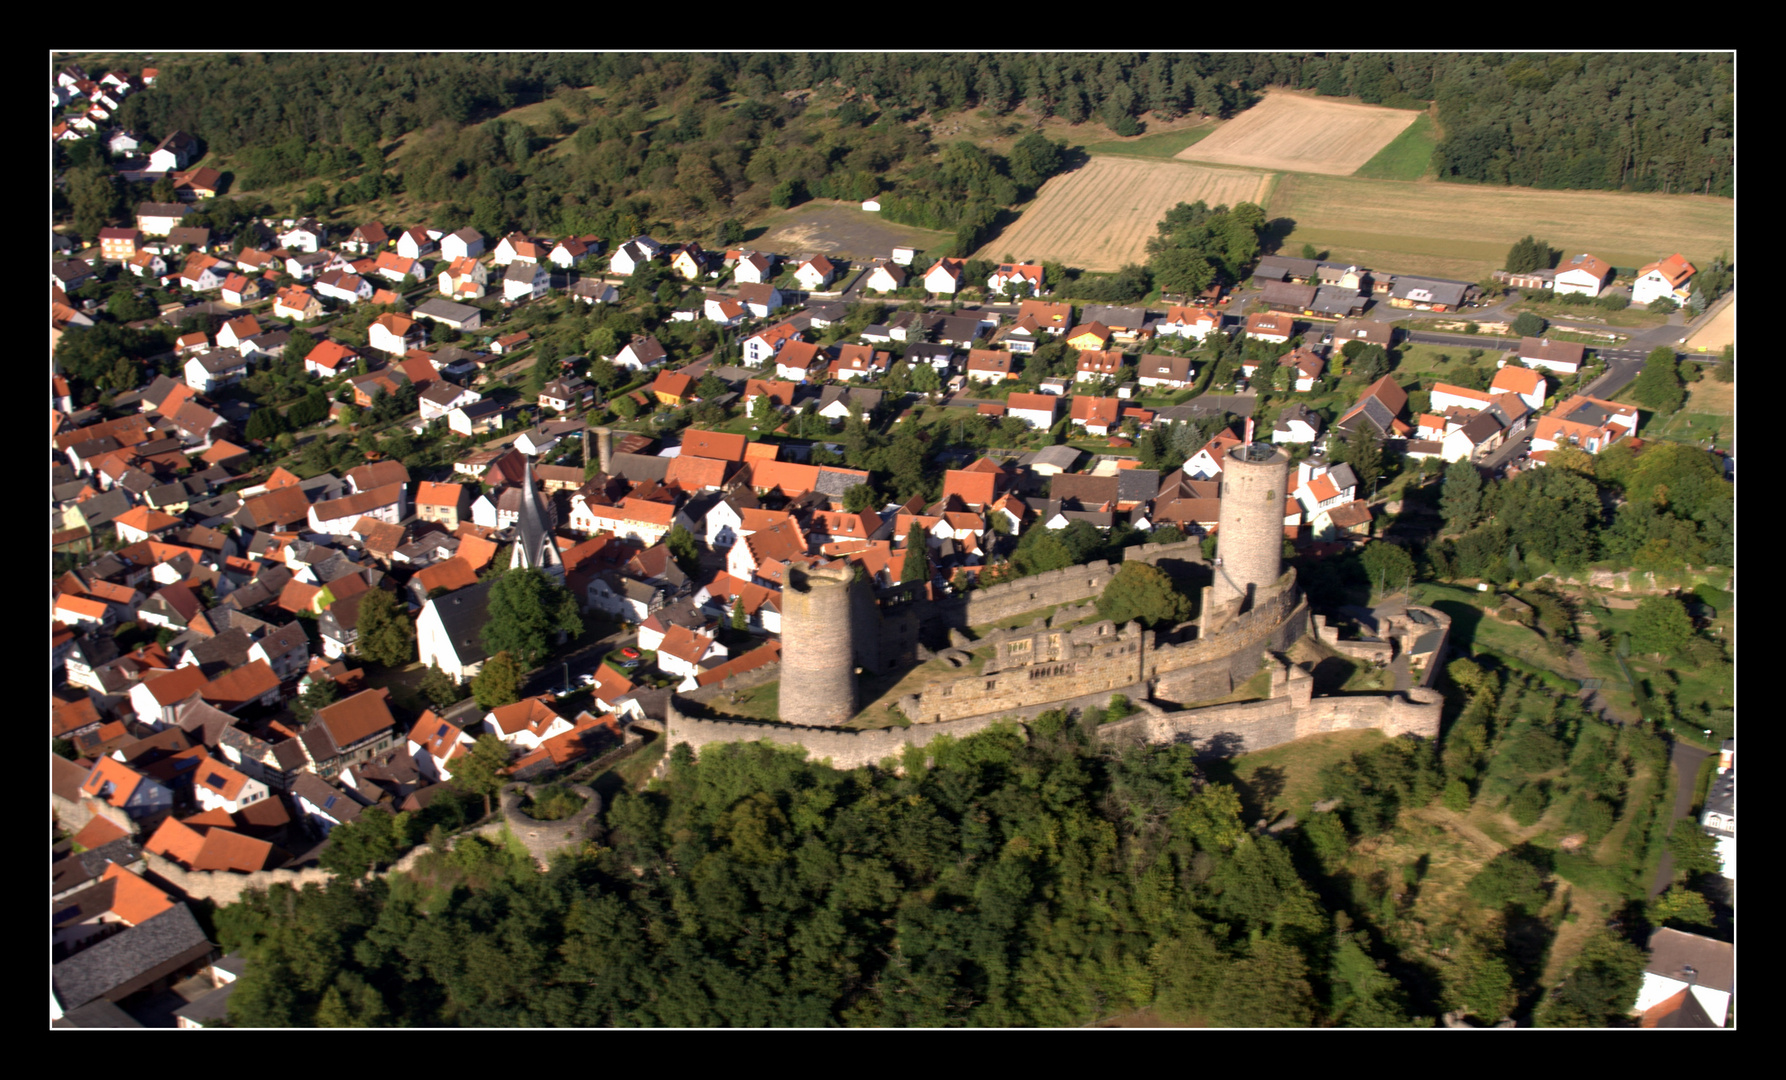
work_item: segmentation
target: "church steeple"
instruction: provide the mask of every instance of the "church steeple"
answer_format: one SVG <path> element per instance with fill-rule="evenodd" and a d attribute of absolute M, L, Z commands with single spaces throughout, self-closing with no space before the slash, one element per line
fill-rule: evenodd
<path fill-rule="evenodd" d="M 540 569 L 557 576 L 563 576 L 563 563 L 553 536 L 553 514 L 543 503 L 536 488 L 532 470 L 532 459 L 528 456 L 525 460 L 522 495 L 516 527 L 516 539 L 512 549 L 511 568 L 531 568 Z"/>

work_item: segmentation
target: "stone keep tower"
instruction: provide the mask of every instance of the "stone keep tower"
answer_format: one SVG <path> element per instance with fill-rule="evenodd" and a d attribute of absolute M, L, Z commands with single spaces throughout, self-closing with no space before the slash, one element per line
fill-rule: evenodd
<path fill-rule="evenodd" d="M 1231 447 L 1223 463 L 1218 523 L 1218 566 L 1214 567 L 1213 600 L 1219 604 L 1242 596 L 1250 602 L 1257 590 L 1275 583 L 1281 574 L 1284 508 L 1288 494 L 1288 452 L 1267 442 Z"/>
<path fill-rule="evenodd" d="M 844 724 L 857 710 L 851 593 L 855 574 L 847 562 L 816 568 L 788 567 L 788 587 L 783 591 L 781 676 L 779 696 L 780 719 L 787 723 L 818 726 Z"/>

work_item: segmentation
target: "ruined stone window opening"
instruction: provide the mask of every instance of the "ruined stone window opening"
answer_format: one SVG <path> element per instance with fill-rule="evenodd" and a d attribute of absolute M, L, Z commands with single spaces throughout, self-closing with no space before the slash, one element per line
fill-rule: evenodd
<path fill-rule="evenodd" d="M 1033 642 L 1029 639 L 1022 639 L 1009 643 L 1009 650 L 1010 654 L 1029 653 Z"/>

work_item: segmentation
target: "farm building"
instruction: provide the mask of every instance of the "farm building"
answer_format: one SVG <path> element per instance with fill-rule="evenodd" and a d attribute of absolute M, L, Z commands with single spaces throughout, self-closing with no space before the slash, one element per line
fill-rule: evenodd
<path fill-rule="evenodd" d="M 1554 291 L 1558 293 L 1571 293 L 1596 298 L 1611 281 L 1614 275 L 1612 266 L 1586 252 L 1575 256 L 1559 266 L 1555 274 Z"/>

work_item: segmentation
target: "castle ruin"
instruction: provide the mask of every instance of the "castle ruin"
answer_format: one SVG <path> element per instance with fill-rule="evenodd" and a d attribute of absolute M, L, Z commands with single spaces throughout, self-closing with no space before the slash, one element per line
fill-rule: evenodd
<path fill-rule="evenodd" d="M 1339 650 L 1378 662 L 1407 651 L 1420 666 L 1406 691 L 1316 697 L 1311 674 L 1283 656 L 1305 634 L 1333 646 L 1338 633 L 1326 625 L 1312 626 L 1309 606 L 1281 557 L 1289 456 L 1279 447 L 1257 444 L 1234 447 L 1225 463 L 1218 550 L 1197 620 L 1154 630 L 1098 619 L 1094 602 L 1117 570 L 1104 560 L 924 603 L 877 605 L 844 564 L 791 573 L 784 600 L 782 661 L 731 680 L 671 698 L 664 722 L 640 721 L 640 727 L 661 732 L 670 745 L 760 740 L 804 747 L 815 757 L 845 768 L 882 761 L 943 734 L 963 737 L 1005 720 L 1021 722 L 1049 710 L 1100 708 L 1121 694 L 1141 713 L 1100 727 L 1101 738 L 1190 743 L 1203 755 L 1228 756 L 1323 732 L 1364 728 L 1437 737 L 1441 698 L 1430 687 L 1443 655 L 1450 619 L 1435 609 L 1411 606 L 1389 641 Z M 934 661 L 953 669 L 891 703 L 910 727 L 860 731 L 841 729 L 858 712 L 857 670 L 895 671 Z M 779 724 L 688 716 L 685 708 L 779 677 Z M 1199 540 L 1124 548 L 1123 561 L 1203 564 Z M 1049 607 L 1056 611 L 1025 626 L 969 635 L 961 631 Z"/>

